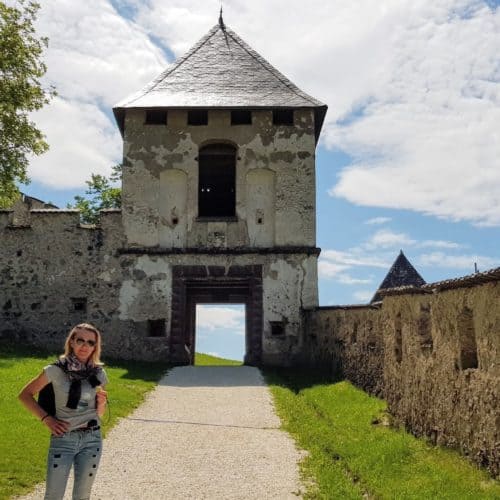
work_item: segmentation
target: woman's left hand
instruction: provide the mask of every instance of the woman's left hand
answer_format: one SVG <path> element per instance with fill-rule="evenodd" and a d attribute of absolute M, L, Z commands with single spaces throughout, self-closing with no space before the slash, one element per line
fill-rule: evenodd
<path fill-rule="evenodd" d="M 102 416 L 104 413 L 107 401 L 107 392 L 101 388 L 101 389 L 96 392 L 96 402 L 97 412 L 99 416 Z"/>

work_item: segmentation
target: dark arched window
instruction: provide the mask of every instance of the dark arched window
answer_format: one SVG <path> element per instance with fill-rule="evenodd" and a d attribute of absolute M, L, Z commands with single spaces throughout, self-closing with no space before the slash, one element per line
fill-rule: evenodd
<path fill-rule="evenodd" d="M 212 144 L 201 148 L 199 152 L 199 186 L 198 193 L 199 217 L 235 217 L 235 174 L 236 150 L 233 146 L 225 144 Z"/>

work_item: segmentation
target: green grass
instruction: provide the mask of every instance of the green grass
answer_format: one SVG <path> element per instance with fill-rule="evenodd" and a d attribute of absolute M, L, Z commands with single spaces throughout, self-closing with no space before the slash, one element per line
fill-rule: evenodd
<path fill-rule="evenodd" d="M 324 499 L 346 498 L 351 499 L 371 498 L 384 499 L 500 499 L 500 485 L 484 471 L 477 468 L 453 450 L 436 447 L 403 431 L 392 428 L 387 425 L 372 423 L 388 421 L 385 401 L 370 396 L 346 382 L 330 382 L 296 372 L 283 370 L 267 370 L 266 377 L 271 388 L 284 428 L 292 434 L 303 449 L 308 450 L 309 454 L 302 463 L 302 473 L 308 488 L 305 498 Z"/>
<path fill-rule="evenodd" d="M 0 346 L 0 400 L 1 404 L 0 421 L 0 499 L 6 499 L 12 496 L 25 493 L 45 478 L 45 466 L 49 435 L 48 429 L 35 419 L 18 401 L 17 396 L 23 386 L 41 372 L 42 368 L 55 360 L 57 355 L 4 346 Z M 168 368 L 167 364 L 114 361 L 108 361 L 105 366 L 109 381 L 107 388 L 109 394 L 110 410 L 103 417 L 103 431 L 105 435 L 118 419 L 128 414 L 142 402 L 146 393 L 154 387 L 161 376 Z"/>
<path fill-rule="evenodd" d="M 200 366 L 238 366 L 243 365 L 241 361 L 230 360 L 213 356 L 206 354 L 199 353 L 195 353 L 195 365 Z"/>

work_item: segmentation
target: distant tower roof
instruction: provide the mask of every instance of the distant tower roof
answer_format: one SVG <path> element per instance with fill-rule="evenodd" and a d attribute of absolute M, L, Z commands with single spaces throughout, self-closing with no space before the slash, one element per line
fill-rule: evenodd
<path fill-rule="evenodd" d="M 394 288 L 405 286 L 421 286 L 427 283 L 425 281 L 420 275 L 409 261 L 401 249 L 400 253 L 376 292 L 370 303 L 377 302 L 383 299 L 379 293 L 379 291 L 383 289 Z"/>
<path fill-rule="evenodd" d="M 195 45 L 182 57 L 177 60 L 156 78 L 142 89 L 118 103 L 113 110 L 122 135 L 123 131 L 125 109 L 134 108 L 184 108 L 188 107 L 219 108 L 314 108 L 315 114 L 316 140 L 318 138 L 326 112 L 327 106 L 301 90 L 265 60 L 224 24 L 220 15 L 219 22 Z"/>

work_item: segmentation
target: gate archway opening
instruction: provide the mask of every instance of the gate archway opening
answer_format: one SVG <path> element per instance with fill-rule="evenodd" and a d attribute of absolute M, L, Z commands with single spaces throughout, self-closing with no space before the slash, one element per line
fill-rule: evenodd
<path fill-rule="evenodd" d="M 245 304 L 223 303 L 218 304 L 208 303 L 197 303 L 195 311 L 195 328 L 194 345 L 193 347 L 196 354 L 202 353 L 207 355 L 243 363 L 246 350 L 245 342 L 246 324 L 246 309 Z M 198 364 L 198 357 L 195 357 L 195 364 Z M 204 363 L 208 362 L 205 358 Z"/>
<path fill-rule="evenodd" d="M 245 304 L 245 352 L 243 360 L 244 364 L 257 366 L 261 365 L 262 353 L 263 306 L 262 287 L 262 265 L 232 266 L 183 266 L 179 265 L 172 268 L 173 281 L 172 286 L 172 307 L 170 341 L 170 363 L 179 365 L 194 364 L 196 347 L 196 304 Z"/>

